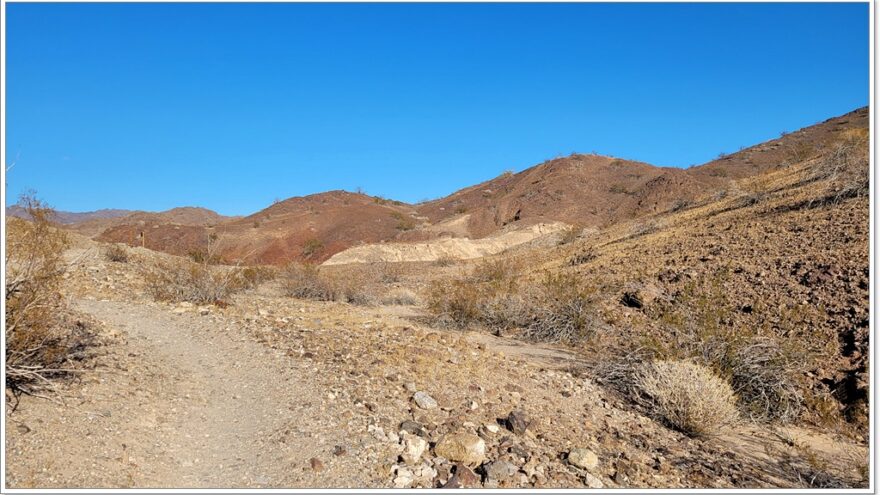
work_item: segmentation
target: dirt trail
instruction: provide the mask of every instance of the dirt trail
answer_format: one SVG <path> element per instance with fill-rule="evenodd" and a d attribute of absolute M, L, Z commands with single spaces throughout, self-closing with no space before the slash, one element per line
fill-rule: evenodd
<path fill-rule="evenodd" d="M 346 433 L 325 419 L 333 416 L 321 399 L 320 388 L 303 364 L 246 337 L 224 330 L 222 322 L 193 313 L 178 314 L 158 307 L 119 302 L 79 300 L 76 308 L 97 318 L 123 336 L 125 343 L 110 351 L 116 368 L 87 383 L 79 396 L 66 399 L 69 406 L 78 400 L 80 405 L 41 415 L 41 409 L 55 406 L 45 401 L 30 401 L 19 416 L 23 428 L 34 429 L 27 437 L 38 444 L 53 442 L 53 448 L 40 451 L 48 459 L 65 459 L 66 466 L 54 466 L 54 478 L 43 479 L 40 472 L 10 485 L 71 486 L 206 487 L 252 487 L 322 486 L 325 475 L 337 485 L 365 485 L 351 459 L 342 459 L 322 473 L 311 469 L 309 461 L 313 456 L 326 459 L 335 441 L 346 442 Z"/>

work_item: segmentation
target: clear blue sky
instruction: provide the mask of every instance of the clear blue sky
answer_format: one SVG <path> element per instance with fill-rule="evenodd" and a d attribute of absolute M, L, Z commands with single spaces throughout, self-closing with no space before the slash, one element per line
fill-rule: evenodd
<path fill-rule="evenodd" d="M 869 104 L 869 4 L 264 4 L 11 4 L 7 4 L 7 161 L 20 157 L 7 178 L 8 205 L 28 188 L 59 209 L 79 211 L 110 207 L 155 210 L 184 205 L 204 206 L 225 214 L 249 214 L 278 199 L 328 190 L 363 188 L 366 192 L 411 202 L 442 196 L 510 169 L 518 171 L 560 154 L 592 151 L 667 166 L 688 166 Z"/>

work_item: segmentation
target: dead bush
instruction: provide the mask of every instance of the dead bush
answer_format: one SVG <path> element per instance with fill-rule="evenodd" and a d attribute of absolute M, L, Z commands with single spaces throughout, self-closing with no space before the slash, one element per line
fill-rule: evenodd
<path fill-rule="evenodd" d="M 777 420 L 783 422 L 789 422 L 798 418 L 804 410 L 804 395 L 795 378 L 801 370 L 803 362 L 795 353 L 786 350 L 776 341 L 768 337 L 756 337 L 745 340 L 726 338 L 708 339 L 702 346 L 705 360 L 726 375 L 733 385 L 739 398 L 740 409 L 753 420 Z"/>
<path fill-rule="evenodd" d="M 361 305 L 367 305 L 372 303 L 372 299 L 364 288 L 365 284 L 363 277 L 352 271 L 325 274 L 315 265 L 296 263 L 291 263 L 279 275 L 281 286 L 287 296 L 296 298 L 323 301 L 335 301 Z"/>
<path fill-rule="evenodd" d="M 561 231 L 558 243 L 560 245 L 564 245 L 572 243 L 579 239 L 582 232 L 583 232 L 583 228 L 575 226 L 569 226 Z"/>
<path fill-rule="evenodd" d="M 815 352 L 805 343 L 793 344 L 752 326 L 733 326 L 729 322 L 733 320 L 734 307 L 727 299 L 723 285 L 723 276 L 719 275 L 705 287 L 697 288 L 697 282 L 689 282 L 678 295 L 677 300 L 665 309 L 659 304 L 659 320 L 667 328 L 661 335 L 651 334 L 636 345 L 649 349 L 658 358 L 695 360 L 731 383 L 739 401 L 738 405 L 743 414 L 754 420 L 766 420 L 788 422 L 797 419 L 804 410 L 804 391 L 801 379 L 809 367 Z"/>
<path fill-rule="evenodd" d="M 470 275 L 471 281 L 478 283 L 482 282 L 487 283 L 501 284 L 508 283 L 521 273 L 522 269 L 522 265 L 516 260 L 506 257 L 482 261 L 476 265 Z"/>
<path fill-rule="evenodd" d="M 587 339 L 598 322 L 598 314 L 594 305 L 595 288 L 586 285 L 577 277 L 572 275 L 548 273 L 538 287 L 527 293 L 531 315 L 531 321 L 526 327 L 526 336 L 534 341 L 574 343 Z"/>
<path fill-rule="evenodd" d="M 729 384 L 714 374 L 707 368 L 692 362 L 660 360 L 644 364 L 636 371 L 634 383 L 647 407 L 671 426 L 691 436 L 715 436 L 739 420 L 735 402 L 736 398 Z"/>
<path fill-rule="evenodd" d="M 252 287 L 251 283 L 240 268 L 210 264 L 206 261 L 202 263 L 197 263 L 182 258 L 174 260 L 157 260 L 144 266 L 142 273 L 145 281 L 147 292 L 157 300 L 169 302 L 190 302 L 198 304 L 216 304 L 225 302 L 233 294 Z"/>
<path fill-rule="evenodd" d="M 241 283 L 246 288 L 251 288 L 256 287 L 265 282 L 273 280 L 277 277 L 277 268 L 266 266 L 261 266 L 250 266 L 241 268 L 238 273 Z"/>
<path fill-rule="evenodd" d="M 319 274 L 317 267 L 313 265 L 297 263 L 291 263 L 282 272 L 280 278 L 282 288 L 287 296 L 302 299 L 307 299 L 325 301 L 330 301 L 334 299 L 333 289 L 328 279 Z"/>
<path fill-rule="evenodd" d="M 832 199 L 836 201 L 842 199 L 867 195 L 869 188 L 869 134 L 867 129 L 850 129 L 843 132 L 836 142 L 832 145 L 830 153 L 814 167 L 814 177 L 820 179 L 828 180 Z"/>
<path fill-rule="evenodd" d="M 593 298 L 596 291 L 574 276 L 547 273 L 540 281 L 520 281 L 515 275 L 520 270 L 517 263 L 504 258 L 479 264 L 468 278 L 454 280 L 440 280 L 432 283 L 427 294 L 428 309 L 441 325 L 463 328 L 474 325 L 480 325 L 494 331 L 514 329 L 522 331 L 524 337 L 535 341 L 575 343 L 587 339 L 598 320 Z"/>
<path fill-rule="evenodd" d="M 447 267 L 456 264 L 459 260 L 450 256 L 441 256 L 434 261 L 434 265 L 440 267 Z"/>
<path fill-rule="evenodd" d="M 128 263 L 128 250 L 124 244 L 111 244 L 104 248 L 104 258 L 115 263 Z"/>
<path fill-rule="evenodd" d="M 386 305 L 416 305 L 419 301 L 415 294 L 406 289 L 393 289 L 383 296 L 381 300 L 381 304 Z"/>
<path fill-rule="evenodd" d="M 480 288 L 476 285 L 464 280 L 435 280 L 429 286 L 427 297 L 427 308 L 436 318 L 436 322 L 441 325 L 464 328 L 475 322 L 480 321 L 481 313 L 479 303 L 484 296 Z"/>
<path fill-rule="evenodd" d="M 31 195 L 23 196 L 19 203 L 27 212 L 29 220 L 6 218 L 7 234 L 5 256 L 5 288 L 6 386 L 16 398 L 23 394 L 38 395 L 41 391 L 52 387 L 54 379 L 73 372 L 73 361 L 83 357 L 83 352 L 91 343 L 93 336 L 87 325 L 77 320 L 67 307 L 60 291 L 62 276 L 66 268 L 62 255 L 68 241 L 66 233 L 50 223 L 54 211 Z"/>

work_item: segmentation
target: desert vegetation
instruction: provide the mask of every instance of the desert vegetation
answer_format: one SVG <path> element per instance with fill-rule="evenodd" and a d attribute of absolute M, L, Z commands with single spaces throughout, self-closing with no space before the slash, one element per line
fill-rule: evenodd
<path fill-rule="evenodd" d="M 5 252 L 5 310 L 6 353 L 5 357 L 6 387 L 16 399 L 22 394 L 42 395 L 44 391 L 53 387 L 54 380 L 76 372 L 76 361 L 82 359 L 93 338 L 89 325 L 68 308 L 60 287 L 67 265 L 62 255 L 68 242 L 66 233 L 52 223 L 53 210 L 32 195 L 21 197 L 19 204 L 27 213 L 29 220 L 7 218 L 7 242 Z"/>

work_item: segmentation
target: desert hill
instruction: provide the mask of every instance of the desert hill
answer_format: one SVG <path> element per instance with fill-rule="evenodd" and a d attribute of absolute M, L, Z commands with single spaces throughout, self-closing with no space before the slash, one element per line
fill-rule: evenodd
<path fill-rule="evenodd" d="M 687 205 L 731 187 L 732 181 L 758 175 L 820 155 L 845 130 L 868 127 L 867 107 L 688 169 L 656 167 L 645 163 L 606 156 L 575 154 L 550 160 L 517 173 L 508 173 L 440 199 L 415 205 L 340 190 L 286 199 L 244 218 L 228 218 L 200 208 L 181 208 L 159 213 L 134 212 L 122 217 L 87 220 L 68 226 L 83 234 L 105 242 L 121 242 L 175 254 L 183 254 L 212 250 L 228 261 L 281 264 L 296 260 L 320 263 L 349 248 L 376 243 L 428 243 L 450 237 L 477 239 L 542 224 L 565 223 L 579 227 L 602 228 Z"/>

